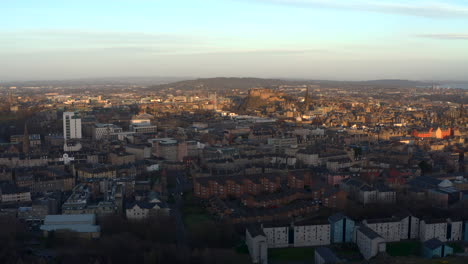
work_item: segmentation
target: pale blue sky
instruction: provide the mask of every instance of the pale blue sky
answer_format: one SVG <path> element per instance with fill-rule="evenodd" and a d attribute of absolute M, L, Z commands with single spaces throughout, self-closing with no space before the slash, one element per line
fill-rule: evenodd
<path fill-rule="evenodd" d="M 0 33 L 0 80 L 31 79 L 56 79 L 111 76 L 183 76 L 200 77 L 223 76 L 285 77 L 320 79 L 363 79 L 400 78 L 424 80 L 443 79 L 468 80 L 468 1 L 463 0 L 406 0 L 182 0 L 16 0 L 1 2 Z"/>

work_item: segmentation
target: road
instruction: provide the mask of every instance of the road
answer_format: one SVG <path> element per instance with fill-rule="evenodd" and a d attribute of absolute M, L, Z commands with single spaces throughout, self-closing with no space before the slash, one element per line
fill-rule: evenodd
<path fill-rule="evenodd" d="M 176 232 L 177 246 L 181 249 L 190 250 L 188 235 L 185 225 L 183 221 L 182 213 L 181 209 L 183 209 L 184 201 L 182 196 L 184 192 L 192 189 L 192 184 L 189 182 L 184 174 L 178 173 L 176 176 L 176 183 L 175 187 L 169 190 L 169 192 L 174 198 L 175 202 L 171 206 L 171 212 L 176 222 Z"/>

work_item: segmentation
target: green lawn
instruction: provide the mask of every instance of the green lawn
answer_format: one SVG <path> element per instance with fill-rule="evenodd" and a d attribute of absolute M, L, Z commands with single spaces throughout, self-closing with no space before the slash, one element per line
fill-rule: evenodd
<path fill-rule="evenodd" d="M 314 259 L 315 248 L 280 248 L 278 249 L 269 249 L 268 252 L 269 259 L 280 261 L 308 261 L 312 262 Z"/>
<path fill-rule="evenodd" d="M 189 230 L 192 230 L 198 226 L 198 225 L 212 222 L 213 221 L 208 215 L 204 214 L 189 214 L 184 217 L 184 221 L 187 226 Z"/>
<path fill-rule="evenodd" d="M 244 243 L 242 243 L 235 247 L 235 251 L 239 254 L 249 254 L 248 248 L 246 244 Z"/>
<path fill-rule="evenodd" d="M 405 241 L 403 242 L 391 243 L 387 243 L 387 253 L 391 256 L 409 256 L 414 255 L 419 256 L 420 254 L 421 243 L 418 241 Z"/>
<path fill-rule="evenodd" d="M 340 257 L 348 260 L 352 262 L 354 261 L 358 261 L 362 260 L 362 257 L 356 244 L 348 243 L 344 244 L 339 244 L 331 245 L 330 248 L 336 255 Z"/>
<path fill-rule="evenodd" d="M 207 212 L 202 206 L 198 205 L 191 204 L 193 205 L 185 205 L 182 209 L 182 211 L 184 215 L 197 214 L 207 214 Z"/>
<path fill-rule="evenodd" d="M 212 218 L 204 208 L 199 205 L 195 204 L 188 204 L 183 207 L 182 211 L 185 225 L 186 225 L 189 232 L 198 228 L 201 226 L 209 224 L 213 222 L 214 221 Z"/>
<path fill-rule="evenodd" d="M 456 253 L 463 253 L 464 251 L 463 247 L 459 244 L 461 243 L 450 243 L 449 246 L 453 248 L 453 252 Z"/>

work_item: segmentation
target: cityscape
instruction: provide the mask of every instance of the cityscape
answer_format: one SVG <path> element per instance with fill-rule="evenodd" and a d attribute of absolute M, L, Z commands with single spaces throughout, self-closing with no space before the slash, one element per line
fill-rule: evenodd
<path fill-rule="evenodd" d="M 98 3 L 86 0 L 82 3 L 28 2 L 6 4 L 8 25 L 0 25 L 1 68 L 0 81 L 0 263 L 16 264 L 71 263 L 108 264 L 122 263 L 247 264 L 461 264 L 468 263 L 468 56 L 467 34 L 454 32 L 468 28 L 468 6 L 461 1 L 351 1 L 271 0 L 168 1 L 118 0 Z M 328 15 L 342 17 L 322 26 L 330 32 L 306 27 Z M 377 32 L 370 20 L 387 25 L 388 32 Z M 411 29 L 438 30 L 442 33 L 401 33 Z M 386 37 L 394 37 L 394 47 L 381 46 Z M 340 26 L 354 28 L 346 38 Z M 418 48 L 407 46 L 418 41 L 426 42 Z M 302 14 L 309 14 L 314 22 L 305 20 Z M 342 42 L 350 48 L 336 50 Z M 87 20 L 73 20 L 81 13 Z M 302 34 L 317 34 L 312 40 Z M 148 31 L 145 25 L 159 25 Z M 109 22 L 109 30 L 101 30 Z"/>

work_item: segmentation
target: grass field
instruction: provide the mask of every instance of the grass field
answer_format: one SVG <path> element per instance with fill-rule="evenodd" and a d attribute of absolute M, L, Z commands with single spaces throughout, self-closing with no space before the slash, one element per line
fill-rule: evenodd
<path fill-rule="evenodd" d="M 403 242 L 391 243 L 387 243 L 387 253 L 391 256 L 419 256 L 420 254 L 421 243 L 418 241 L 405 241 Z"/>
<path fill-rule="evenodd" d="M 377 264 L 431 264 L 467 264 L 468 262 L 468 258 L 456 257 L 452 257 L 440 259 L 426 259 L 419 257 L 393 257 L 395 258 L 378 259 L 372 260 L 374 261 L 370 263 Z"/>
<path fill-rule="evenodd" d="M 246 244 L 244 243 L 242 243 L 235 247 L 235 251 L 239 254 L 249 254 L 248 248 Z"/>
<path fill-rule="evenodd" d="M 205 209 L 200 206 L 196 205 L 187 205 L 189 206 L 184 206 L 183 210 L 182 210 L 185 223 L 190 232 L 190 230 L 192 230 L 198 226 L 201 225 L 213 222 L 213 220 L 209 214 L 207 213 Z"/>
<path fill-rule="evenodd" d="M 280 261 L 308 261 L 312 263 L 314 259 L 315 248 L 281 248 L 279 249 L 269 249 L 268 251 L 269 259 Z"/>

